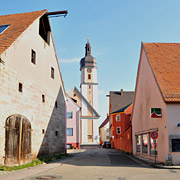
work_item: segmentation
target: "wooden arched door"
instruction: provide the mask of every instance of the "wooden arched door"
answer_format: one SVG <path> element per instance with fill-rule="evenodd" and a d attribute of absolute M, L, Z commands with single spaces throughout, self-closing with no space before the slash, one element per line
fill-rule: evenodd
<path fill-rule="evenodd" d="M 6 124 L 5 129 L 6 127 L 5 136 L 5 163 L 6 165 L 15 164 L 22 164 L 28 162 L 29 158 L 30 160 L 31 152 L 31 125 L 28 119 L 23 116 L 19 115 L 13 115 L 9 117 L 8 117 L 6 121 Z"/>

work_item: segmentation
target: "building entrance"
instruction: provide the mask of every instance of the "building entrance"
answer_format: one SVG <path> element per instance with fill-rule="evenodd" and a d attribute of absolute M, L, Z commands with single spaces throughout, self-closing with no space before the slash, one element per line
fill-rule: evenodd
<path fill-rule="evenodd" d="M 19 115 L 13 115 L 9 117 L 8 117 L 6 121 L 5 130 L 5 163 L 6 165 L 15 164 L 22 164 L 28 162 L 30 158 L 31 154 L 31 124 L 28 119 L 23 116 Z"/>

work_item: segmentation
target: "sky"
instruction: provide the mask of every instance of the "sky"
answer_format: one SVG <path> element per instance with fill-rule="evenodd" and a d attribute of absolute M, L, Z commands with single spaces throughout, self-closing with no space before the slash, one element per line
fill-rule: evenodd
<path fill-rule="evenodd" d="M 109 100 L 106 96 L 111 91 L 119 91 L 122 89 L 125 91 L 134 91 L 135 89 L 136 78 L 141 46 L 141 42 L 180 42 L 180 9 L 179 11 L 180 4 L 179 0 L 115 0 L 33 0 L 29 1 L 21 0 L 10 0 L 6 1 L 2 1 L 0 7 L 0 14 L 2 15 L 19 13 L 47 9 L 49 12 L 54 11 L 68 10 L 68 15 L 65 17 L 50 18 L 50 22 L 60 67 L 65 87 L 67 93 L 75 86 L 80 90 L 80 64 L 79 66 L 80 59 L 84 57 L 85 53 L 85 45 L 89 36 L 92 49 L 92 54 L 97 60 L 98 71 L 99 105 L 99 113 L 101 116 L 97 122 L 97 126 L 101 124 L 107 116 L 109 104 Z"/>

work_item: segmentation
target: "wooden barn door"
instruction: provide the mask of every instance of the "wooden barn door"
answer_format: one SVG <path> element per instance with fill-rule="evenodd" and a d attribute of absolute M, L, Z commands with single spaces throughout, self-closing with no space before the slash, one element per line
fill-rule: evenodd
<path fill-rule="evenodd" d="M 31 125 L 27 118 L 24 117 L 19 115 L 12 115 L 6 120 L 5 143 L 5 163 L 6 165 L 15 164 L 19 164 L 27 162 L 30 157 L 31 153 Z"/>

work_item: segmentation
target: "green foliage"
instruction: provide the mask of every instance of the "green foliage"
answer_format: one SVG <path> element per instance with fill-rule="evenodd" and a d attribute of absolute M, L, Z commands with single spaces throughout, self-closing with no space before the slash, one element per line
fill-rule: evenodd
<path fill-rule="evenodd" d="M 10 171 L 22 169 L 31 167 L 36 166 L 41 164 L 50 162 L 51 161 L 58 160 L 64 157 L 68 157 L 71 155 L 65 154 L 55 154 L 57 155 L 53 155 L 41 156 L 33 160 L 29 163 L 17 166 L 0 166 L 0 171 Z"/>

